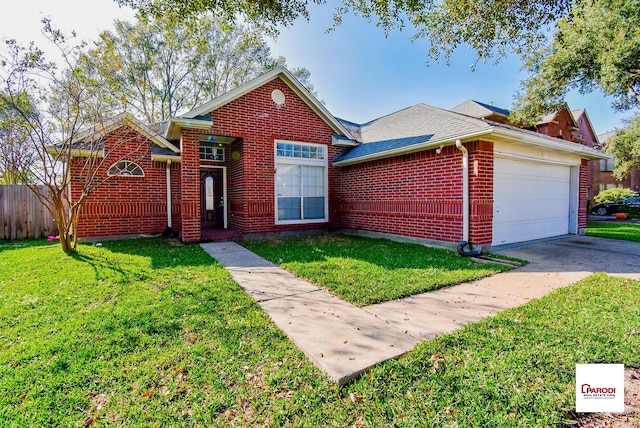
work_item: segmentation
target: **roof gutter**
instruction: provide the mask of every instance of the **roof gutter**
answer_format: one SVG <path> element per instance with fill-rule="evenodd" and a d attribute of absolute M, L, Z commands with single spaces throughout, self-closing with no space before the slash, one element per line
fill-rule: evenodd
<path fill-rule="evenodd" d="M 498 127 L 494 127 L 493 132 L 494 135 L 521 142 L 533 141 L 537 146 L 550 150 L 580 155 L 581 157 L 589 160 L 606 159 L 613 158 L 608 154 L 586 146 L 564 140 L 549 137 L 543 134 L 539 136 L 535 135 L 527 134 L 525 139 L 523 139 L 523 134 L 517 131 Z M 571 143 L 571 147 L 567 146 Z"/>
<path fill-rule="evenodd" d="M 172 229 L 172 204 L 171 206 L 172 201 L 171 178 L 171 160 L 167 160 L 166 165 L 166 183 L 167 215 L 167 229 L 170 230 Z"/>

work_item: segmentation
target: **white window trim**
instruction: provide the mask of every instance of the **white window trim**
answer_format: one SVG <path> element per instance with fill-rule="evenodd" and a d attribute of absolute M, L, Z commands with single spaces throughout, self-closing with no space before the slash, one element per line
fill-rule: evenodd
<path fill-rule="evenodd" d="M 276 225 L 308 224 L 329 223 L 329 217 L 328 160 L 328 146 L 321 144 L 297 141 L 283 140 L 275 140 L 273 145 L 274 153 L 274 219 Z M 276 176 L 279 163 L 293 165 L 307 165 L 320 166 L 324 167 L 324 195 L 325 200 L 324 209 L 324 218 L 320 219 L 278 220 L 278 193 Z M 277 156 L 277 147 L 278 143 L 303 145 L 308 146 L 322 147 L 325 155 L 323 159 L 312 159 L 288 157 Z"/>
<path fill-rule="evenodd" d="M 137 163 L 133 161 L 125 160 L 120 160 L 115 162 L 108 168 L 107 173 L 107 177 L 145 177 L 145 173 L 143 168 Z M 140 170 L 143 174 L 123 174 L 121 173 L 115 174 L 110 171 L 120 163 L 126 163 L 129 165 L 133 165 Z M 123 170 L 119 168 L 121 171 Z"/>

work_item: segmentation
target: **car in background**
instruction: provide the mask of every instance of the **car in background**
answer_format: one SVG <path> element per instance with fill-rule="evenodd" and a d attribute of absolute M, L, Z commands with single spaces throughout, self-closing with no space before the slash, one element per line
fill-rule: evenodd
<path fill-rule="evenodd" d="M 620 212 L 621 207 L 640 207 L 640 197 L 631 197 L 616 202 L 608 203 L 603 203 L 595 205 L 591 208 L 591 213 L 601 215 L 601 216 L 614 214 Z"/>

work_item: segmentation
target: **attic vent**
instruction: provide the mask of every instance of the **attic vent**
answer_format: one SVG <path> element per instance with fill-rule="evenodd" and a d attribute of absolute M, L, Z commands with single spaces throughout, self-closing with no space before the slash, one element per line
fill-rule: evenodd
<path fill-rule="evenodd" d="M 278 107 L 282 106 L 285 102 L 285 97 L 284 93 L 280 90 L 276 89 L 272 91 L 271 97 L 273 101 Z"/>

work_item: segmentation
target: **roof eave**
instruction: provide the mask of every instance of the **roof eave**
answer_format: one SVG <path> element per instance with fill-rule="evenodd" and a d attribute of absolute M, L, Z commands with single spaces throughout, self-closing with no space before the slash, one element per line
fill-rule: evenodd
<path fill-rule="evenodd" d="M 209 120 L 204 120 L 189 118 L 178 117 L 176 118 L 172 118 L 169 120 L 169 124 L 165 132 L 164 138 L 167 140 L 176 140 L 180 138 L 180 130 L 183 128 L 195 129 L 204 130 L 209 130 L 213 126 L 213 122 Z M 178 154 L 179 150 L 176 149 Z"/>
<path fill-rule="evenodd" d="M 547 136 L 525 135 L 515 130 L 494 127 L 492 135 L 499 139 L 503 139 L 512 142 L 524 143 L 530 145 L 557 152 L 568 154 L 578 155 L 582 158 L 589 160 L 608 159 L 610 155 L 584 145 L 564 140 L 551 138 Z"/>
<path fill-rule="evenodd" d="M 333 166 L 344 166 L 396 156 L 401 155 L 408 154 L 454 144 L 458 140 L 465 142 L 491 133 L 491 129 L 487 129 L 478 132 L 462 135 L 456 137 L 437 140 L 431 140 L 382 152 L 372 154 L 337 162 L 333 162 Z"/>
<path fill-rule="evenodd" d="M 95 150 L 69 149 L 68 148 L 46 147 L 45 150 L 48 153 L 53 156 L 58 156 L 62 158 L 66 158 L 81 157 L 83 158 L 90 157 L 104 158 L 105 157 L 103 149 Z M 60 156 L 63 152 L 66 156 Z M 62 159 L 55 159 L 58 160 L 64 160 Z"/>
<path fill-rule="evenodd" d="M 174 162 L 181 162 L 181 156 L 177 155 L 154 154 L 152 154 L 151 157 L 152 161 L 165 162 L 169 161 Z"/>

